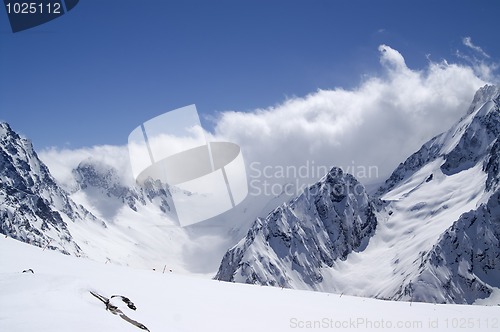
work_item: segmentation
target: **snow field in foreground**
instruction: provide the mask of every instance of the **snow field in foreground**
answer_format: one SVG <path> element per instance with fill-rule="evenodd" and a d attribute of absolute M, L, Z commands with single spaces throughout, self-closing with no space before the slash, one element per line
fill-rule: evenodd
<path fill-rule="evenodd" d="M 220 282 L 166 272 L 134 269 L 95 262 L 85 259 L 66 256 L 25 244 L 9 238 L 1 237 L 0 244 L 0 331 L 34 331 L 41 332 L 72 331 L 77 332 L 106 331 L 142 331 L 135 326 L 106 310 L 104 304 L 90 294 L 89 289 L 108 297 L 114 294 L 126 296 L 138 307 L 135 312 L 122 305 L 121 310 L 131 318 L 143 324 L 151 331 L 249 331 L 344 330 L 361 331 L 380 330 L 419 331 L 455 330 L 466 331 L 498 331 L 500 327 L 500 306 L 489 306 L 439 305 L 419 303 L 393 302 L 332 294 Z M 21 272 L 30 268 L 34 270 L 34 274 Z"/>

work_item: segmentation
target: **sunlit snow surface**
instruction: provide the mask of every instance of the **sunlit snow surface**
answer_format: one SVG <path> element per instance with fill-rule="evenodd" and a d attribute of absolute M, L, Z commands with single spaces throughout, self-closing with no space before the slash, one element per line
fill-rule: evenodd
<path fill-rule="evenodd" d="M 89 290 L 94 290 L 106 296 L 117 294 L 129 297 L 137 307 L 136 312 L 122 306 L 122 311 L 131 318 L 143 324 L 151 331 L 271 331 L 310 330 L 314 327 L 320 330 L 351 330 L 356 331 L 390 329 L 410 331 L 457 330 L 457 326 L 465 326 L 460 331 L 494 331 L 500 329 L 500 306 L 435 305 L 431 304 L 385 301 L 332 294 L 229 283 L 202 279 L 166 272 L 147 270 L 139 270 L 94 262 L 86 259 L 71 257 L 24 244 L 12 239 L 1 237 L 0 242 L 0 331 L 36 331 L 40 332 L 73 331 L 77 332 L 102 331 L 142 331 L 135 326 L 105 310 L 103 303 L 90 295 Z M 30 268 L 34 270 L 34 274 L 21 272 Z"/>
<path fill-rule="evenodd" d="M 376 232 L 365 251 L 358 253 L 352 253 L 348 260 L 337 262 L 335 269 L 326 269 L 325 274 L 329 279 L 327 283 L 337 289 L 350 294 L 391 298 L 398 286 L 404 283 L 404 279 L 410 279 L 418 272 L 419 260 L 422 252 L 431 250 L 442 234 L 465 212 L 476 209 L 484 199 L 484 185 L 476 185 L 485 182 L 486 176 L 481 170 L 481 165 L 450 176 L 444 176 L 439 167 L 444 161 L 440 158 L 425 166 L 403 183 L 381 198 L 391 201 L 387 207 L 387 212 L 391 214 L 379 219 Z M 432 181 L 425 182 L 432 173 Z"/>

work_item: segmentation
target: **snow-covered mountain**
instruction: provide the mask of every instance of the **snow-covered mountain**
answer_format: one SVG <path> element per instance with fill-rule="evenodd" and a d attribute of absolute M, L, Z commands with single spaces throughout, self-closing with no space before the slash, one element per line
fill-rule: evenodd
<path fill-rule="evenodd" d="M 153 204 L 169 218 L 175 219 L 175 215 L 171 213 L 171 195 L 168 186 L 159 181 L 147 180 L 142 187 L 125 185 L 118 174 L 118 170 L 111 166 L 90 158 L 81 162 L 72 172 L 77 186 L 72 192 L 74 193 L 78 192 L 86 197 L 92 206 L 96 207 L 99 213 L 104 215 L 107 220 L 113 220 L 117 209 L 127 206 L 132 210 L 137 212 L 140 205 L 145 206 L 149 204 Z"/>
<path fill-rule="evenodd" d="M 5 235 L 43 248 L 57 250 L 70 255 L 83 256 L 99 261 L 144 268 L 170 270 L 181 273 L 195 273 L 212 277 L 224 252 L 236 242 L 230 228 L 220 227 L 180 228 L 177 222 L 171 201 L 170 188 L 158 181 L 148 180 L 142 187 L 125 180 L 119 169 L 94 158 L 87 158 L 78 163 L 70 173 L 72 178 L 66 182 L 57 182 L 34 150 L 30 141 L 14 132 L 7 123 L 1 123 L 0 128 L 0 232 Z"/>
<path fill-rule="evenodd" d="M 467 112 L 451 129 L 433 138 L 426 143 L 415 153 L 408 158 L 405 162 L 400 164 L 385 183 L 379 190 L 378 195 L 382 196 L 398 184 L 407 179 L 417 171 L 438 158 L 442 158 L 444 162 L 440 164 L 441 171 L 446 175 L 455 174 L 473 167 L 491 155 L 494 158 L 490 158 L 492 163 L 498 162 L 494 151 L 499 149 L 494 146 L 500 134 L 499 91 L 497 87 L 487 85 L 477 91 Z"/>
<path fill-rule="evenodd" d="M 263 219 L 257 219 L 245 238 L 227 252 L 222 261 L 216 278 L 221 280 L 284 286 L 390 299 L 438 302 L 471 303 L 480 298 L 485 298 L 500 287 L 500 235 L 499 231 L 500 215 L 498 208 L 499 182 L 500 90 L 493 86 L 485 86 L 477 92 L 467 113 L 448 131 L 432 139 L 397 168 L 373 198 L 368 198 L 362 187 L 357 197 L 352 195 L 336 196 L 329 190 L 320 191 L 311 199 L 305 199 L 316 186 L 324 186 L 330 174 L 298 198 L 281 206 Z M 336 181 L 345 182 L 346 176 L 342 174 Z M 351 183 L 356 180 L 348 176 Z"/>
<path fill-rule="evenodd" d="M 81 245 L 82 249 L 92 259 L 143 268 L 166 269 L 181 273 L 200 274 L 211 277 L 227 247 L 235 243 L 230 228 L 203 225 L 184 228 L 179 226 L 171 196 L 171 190 L 178 190 L 158 181 L 149 180 L 140 186 L 129 180 L 124 180 L 128 174 L 119 174 L 124 170 L 119 170 L 101 160 L 91 157 L 81 161 L 72 171 L 72 180 L 64 184 L 70 192 L 70 197 L 76 202 L 84 206 L 98 217 L 106 221 L 108 227 L 106 231 L 102 232 L 93 228 L 74 228 L 73 232 Z M 185 191 L 186 196 L 192 194 Z"/>
<path fill-rule="evenodd" d="M 222 280 L 296 288 L 306 285 L 314 290 L 324 280 L 321 271 L 324 266 L 331 267 L 337 259 L 345 260 L 352 251 L 363 251 L 376 228 L 375 206 L 369 199 L 364 187 L 353 176 L 346 174 L 339 168 L 333 168 L 321 181 L 310 187 L 295 199 L 278 207 L 264 219 L 257 219 L 249 231 L 247 236 L 224 256 L 216 278 Z"/>
<path fill-rule="evenodd" d="M 68 222 L 77 223 L 91 223 L 100 228 L 106 228 L 105 223 L 97 218 L 83 207 L 74 203 L 65 191 L 61 189 L 49 172 L 46 166 L 40 161 L 29 140 L 22 138 L 5 123 L 0 123 L 0 227 L 1 233 L 22 241 L 42 247 L 60 251 L 66 254 L 80 255 L 84 254 L 72 236 L 68 228 Z"/>
<path fill-rule="evenodd" d="M 500 142 L 500 90 L 493 86 L 486 86 L 478 91 L 466 115 L 447 132 L 436 137 L 426 144 L 395 171 L 380 192 L 403 185 L 418 173 L 409 170 L 420 164 L 421 169 L 434 165 L 426 180 L 407 192 L 410 196 L 413 191 L 432 191 L 431 181 L 441 182 L 439 186 L 441 190 L 447 188 L 446 183 L 457 181 L 461 186 L 448 191 L 445 197 L 450 197 L 449 202 L 460 195 L 464 197 L 453 204 L 443 202 L 441 208 L 457 210 L 463 213 L 459 218 L 449 218 L 452 223 L 440 236 L 438 240 L 428 251 L 421 250 L 418 272 L 409 274 L 394 298 L 401 299 L 412 298 L 419 301 L 436 302 L 473 303 L 476 299 L 488 297 L 494 289 L 500 287 L 500 215 L 499 202 L 500 188 L 499 184 L 500 174 L 499 168 L 500 158 L 499 150 Z M 433 210 L 429 212 L 445 216 L 449 214 Z M 397 189 L 388 193 L 384 197 L 390 197 Z"/>
<path fill-rule="evenodd" d="M 335 167 L 317 183 L 307 188 L 301 195 L 285 203 L 285 196 L 253 198 L 257 201 L 239 206 L 219 220 L 181 228 L 176 220 L 169 187 L 157 181 L 150 181 L 141 187 L 132 182 L 124 171 L 93 157 L 81 160 L 68 171 L 69 179 L 57 181 L 38 157 L 28 140 L 19 136 L 6 124 L 0 124 L 0 231 L 7 236 L 42 247 L 77 256 L 85 256 L 94 260 L 150 269 L 159 269 L 213 276 L 220 280 L 295 288 L 388 299 L 415 301 L 473 303 L 483 298 L 493 298 L 500 288 L 500 233 L 499 229 L 500 151 L 500 130 L 499 91 L 497 87 L 487 86 L 477 92 L 468 111 L 451 129 L 426 143 L 395 170 L 380 189 L 371 197 L 357 179 Z"/>

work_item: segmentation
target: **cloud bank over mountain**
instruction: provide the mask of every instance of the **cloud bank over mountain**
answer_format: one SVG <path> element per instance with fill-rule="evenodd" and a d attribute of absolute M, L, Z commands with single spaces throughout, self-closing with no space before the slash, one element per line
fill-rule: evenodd
<path fill-rule="evenodd" d="M 264 164 L 299 165 L 308 160 L 316 160 L 317 164 L 337 165 L 345 167 L 353 165 L 368 167 L 374 165 L 379 167 L 379 177 L 383 178 L 396 167 L 398 162 L 415 150 L 426 140 L 449 127 L 458 118 L 471 101 L 475 91 L 485 83 L 470 66 L 451 64 L 445 61 L 437 63 L 429 62 L 427 68 L 420 70 L 411 70 L 405 63 L 404 58 L 397 50 L 382 44 L 379 48 L 383 75 L 369 78 L 352 91 L 339 88 L 328 90 L 319 90 L 304 97 L 290 99 L 278 105 L 249 112 L 226 112 L 222 114 L 216 128 L 216 133 L 240 144 L 250 160 L 260 161 Z"/>
<path fill-rule="evenodd" d="M 402 54 L 388 45 L 379 45 L 381 74 L 367 78 L 353 89 L 336 88 L 327 90 L 321 89 L 306 96 L 290 98 L 276 105 L 246 112 L 228 111 L 220 113 L 209 139 L 235 142 L 241 146 L 248 167 L 252 165 L 254 170 L 270 167 L 298 167 L 303 166 L 327 169 L 333 166 L 340 166 L 366 183 L 382 180 L 405 158 L 431 137 L 445 130 L 462 115 L 463 109 L 469 105 L 476 90 L 490 80 L 497 65 L 481 62 L 481 66 L 486 66 L 490 77 L 484 77 L 474 64 L 451 63 L 445 60 L 438 62 L 429 61 L 427 67 L 419 70 L 408 67 Z M 123 177 L 133 181 L 129 171 L 127 146 L 101 146 L 74 150 L 53 148 L 45 150 L 40 153 L 42 159 L 46 162 L 57 178 L 63 181 L 69 179 L 69 172 L 83 159 L 92 156 L 123 170 Z M 324 174 L 313 174 L 312 178 L 303 179 L 305 183 L 311 183 Z M 369 167 L 376 168 L 376 172 L 365 172 Z M 480 56 L 481 50 L 473 50 Z"/>

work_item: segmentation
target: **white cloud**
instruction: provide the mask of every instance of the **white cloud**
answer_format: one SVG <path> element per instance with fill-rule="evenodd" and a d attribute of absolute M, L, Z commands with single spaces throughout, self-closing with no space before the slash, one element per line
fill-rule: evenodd
<path fill-rule="evenodd" d="M 462 39 L 462 43 L 466 46 L 475 51 L 481 55 L 487 58 L 490 58 L 490 54 L 489 56 L 482 48 L 478 46 L 473 44 L 471 37 L 465 37 Z"/>
<path fill-rule="evenodd" d="M 404 57 L 396 50 L 386 45 L 380 45 L 380 61 L 384 71 L 382 75 L 368 78 L 353 89 L 336 88 L 331 90 L 319 90 L 306 96 L 290 98 L 278 105 L 246 112 L 228 111 L 222 112 L 216 121 L 215 132 L 210 138 L 238 143 L 241 147 L 248 166 L 257 164 L 261 169 L 270 165 L 269 171 L 281 167 L 296 168 L 306 165 L 310 168 L 308 177 L 298 184 L 310 183 L 321 174 L 312 174 L 312 168 L 321 169 L 339 165 L 365 182 L 385 180 L 395 167 L 434 135 L 446 130 L 465 113 L 476 90 L 486 83 L 472 66 L 429 61 L 427 67 L 421 70 L 413 70 L 407 67 Z M 121 170 L 124 178 L 133 183 L 126 147 L 103 146 L 77 150 L 61 149 L 47 149 L 40 154 L 59 180 L 68 183 L 71 179 L 71 169 L 77 166 L 80 161 L 89 157 L 96 158 Z M 484 73 L 496 69 L 485 64 Z M 367 173 L 369 167 L 379 171 Z M 281 182 L 285 179 L 268 179 L 272 181 Z"/>
<path fill-rule="evenodd" d="M 460 59 L 465 61 L 474 71 L 477 77 L 478 77 L 484 81 L 498 83 L 500 79 L 496 76 L 496 72 L 499 67 L 498 63 L 492 61 L 483 57 L 479 58 L 473 54 L 466 54 L 460 51 L 461 50 L 456 50 L 455 55 Z"/>
<path fill-rule="evenodd" d="M 443 62 L 437 63 L 429 62 L 428 67 L 420 71 L 408 69 L 402 54 L 386 45 L 381 45 L 379 49 L 381 53 L 380 61 L 386 73 L 380 77 L 372 77 L 363 82 L 356 88 L 349 90 L 338 88 L 331 90 L 321 90 L 301 98 L 288 99 L 279 105 L 246 113 L 238 112 L 223 112 L 216 126 L 216 134 L 232 141 L 239 143 L 245 153 L 247 163 L 258 162 L 264 165 L 300 166 L 314 160 L 315 165 L 339 165 L 362 177 L 361 172 L 371 166 L 377 166 L 381 181 L 401 162 L 430 138 L 447 129 L 465 113 L 476 90 L 487 82 L 479 78 L 471 67 Z M 360 179 L 368 182 L 374 179 Z"/>
<path fill-rule="evenodd" d="M 122 177 L 123 183 L 133 185 L 134 181 L 131 170 L 127 146 L 118 146 L 104 145 L 102 146 L 96 146 L 88 148 L 72 149 L 65 148 L 61 149 L 55 147 L 43 150 L 38 153 L 41 160 L 48 166 L 51 173 L 62 186 L 67 190 L 71 191 L 76 184 L 73 177 L 72 172 L 82 161 L 89 159 L 97 161 L 105 165 L 111 166 L 118 170 L 118 175 Z"/>
<path fill-rule="evenodd" d="M 380 45 L 378 49 L 381 54 L 380 61 L 383 66 L 388 69 L 400 72 L 410 72 L 406 65 L 404 57 L 396 50 L 386 45 Z"/>

